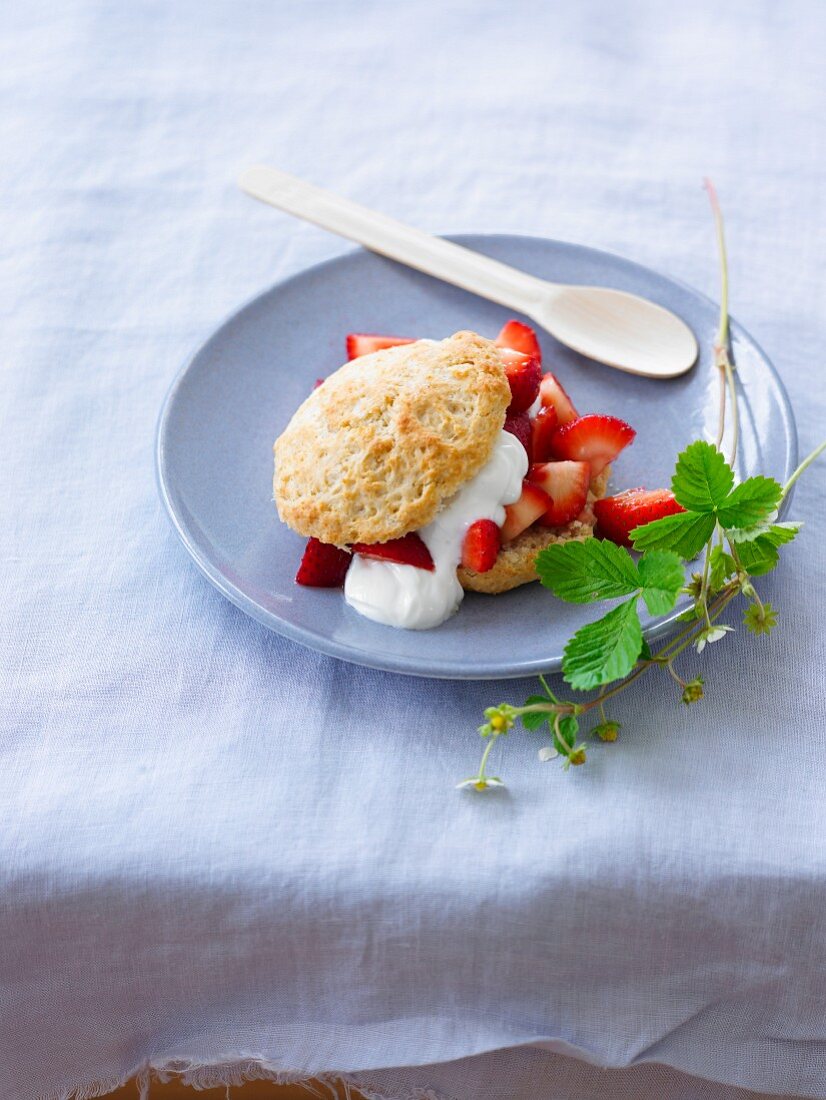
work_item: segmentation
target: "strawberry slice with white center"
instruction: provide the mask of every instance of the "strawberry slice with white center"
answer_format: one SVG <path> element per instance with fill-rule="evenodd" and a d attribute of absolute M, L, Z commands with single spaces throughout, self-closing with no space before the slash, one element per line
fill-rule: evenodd
<path fill-rule="evenodd" d="M 566 424 L 578 417 L 578 413 L 563 387 L 553 373 L 548 372 L 543 377 L 540 384 L 540 395 L 543 406 L 556 409 L 559 425 Z"/>
<path fill-rule="evenodd" d="M 540 525 L 548 527 L 562 526 L 572 521 L 581 513 L 586 504 L 591 476 L 589 463 L 581 461 L 554 461 L 536 464 L 529 470 L 529 480 L 547 493 L 551 499 L 552 504 L 539 520 Z"/>
<path fill-rule="evenodd" d="M 598 476 L 635 437 L 636 433 L 626 422 L 616 417 L 602 414 L 587 414 L 559 427 L 551 440 L 552 456 L 557 459 L 581 461 L 590 463 L 592 477 Z"/>
<path fill-rule="evenodd" d="M 538 394 L 542 375 L 540 362 L 534 357 L 506 348 L 500 348 L 499 353 L 506 371 L 511 391 L 511 401 L 507 412 L 516 414 L 527 410 L 534 402 Z"/>
<path fill-rule="evenodd" d="M 501 530 L 501 536 L 503 543 L 515 538 L 539 519 L 552 507 L 553 502 L 550 496 L 542 488 L 528 480 L 524 480 L 522 494 L 516 502 L 505 506 L 506 518 Z"/>
<path fill-rule="evenodd" d="M 476 521 L 468 528 L 463 542 L 461 563 L 464 567 L 479 573 L 484 573 L 490 570 L 494 565 L 499 552 L 501 541 L 501 532 L 499 526 L 491 519 L 481 519 Z"/>
<path fill-rule="evenodd" d="M 527 413 L 508 413 L 504 425 L 504 430 L 515 436 L 521 442 L 527 453 L 530 463 L 532 454 L 532 423 Z"/>
<path fill-rule="evenodd" d="M 534 462 L 543 462 L 552 459 L 551 440 L 558 426 L 557 412 L 553 406 L 543 406 L 532 421 L 532 448 L 529 454 Z"/>
<path fill-rule="evenodd" d="M 364 557 L 404 564 L 430 571 L 434 571 L 435 567 L 429 550 L 419 535 L 414 532 L 399 538 L 376 544 L 355 543 L 352 547 L 353 552 Z"/>
<path fill-rule="evenodd" d="M 515 319 L 507 322 L 503 327 L 497 337 L 495 342 L 499 347 L 508 348 L 534 358 L 541 364 L 542 354 L 538 339 L 534 330 L 526 324 Z"/>
<path fill-rule="evenodd" d="M 593 508 L 598 522 L 598 535 L 622 546 L 631 547 L 630 533 L 637 527 L 671 515 L 683 512 L 684 508 L 677 502 L 672 492 L 666 489 L 648 490 L 638 487 L 594 502 Z"/>
<path fill-rule="evenodd" d="M 314 538 L 310 538 L 307 544 L 295 579 L 298 584 L 311 587 L 332 588 L 342 586 L 351 560 L 351 555 L 348 551 L 330 544 L 323 543 Z"/>
<path fill-rule="evenodd" d="M 375 334 L 351 333 L 346 336 L 346 347 L 348 361 L 377 351 L 414 342 L 413 338 L 404 338 Z"/>

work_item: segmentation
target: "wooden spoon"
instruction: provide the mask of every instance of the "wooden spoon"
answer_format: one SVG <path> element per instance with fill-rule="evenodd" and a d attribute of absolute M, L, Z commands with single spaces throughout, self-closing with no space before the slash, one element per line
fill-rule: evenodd
<path fill-rule="evenodd" d="M 257 166 L 244 170 L 238 184 L 253 197 L 356 242 L 369 249 L 529 316 L 559 341 L 590 358 L 631 373 L 656 378 L 673 378 L 689 370 L 697 358 L 697 341 L 688 326 L 673 313 L 639 296 L 613 289 L 548 282 L 443 239 L 432 236 L 271 167 Z"/>

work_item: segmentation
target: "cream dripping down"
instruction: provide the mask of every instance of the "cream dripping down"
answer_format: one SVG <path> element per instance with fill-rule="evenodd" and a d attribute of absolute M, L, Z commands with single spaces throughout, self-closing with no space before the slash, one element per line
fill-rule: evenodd
<path fill-rule="evenodd" d="M 465 593 L 456 575 L 467 530 L 476 520 L 489 519 L 501 526 L 505 518 L 505 505 L 516 502 L 522 493 L 522 482 L 528 471 L 528 457 L 521 443 L 510 433 L 502 431 L 489 461 L 441 510 L 433 521 L 418 532 L 431 554 L 435 567 L 432 572 L 412 566 L 354 555 L 345 579 L 344 594 L 347 603 L 360 614 L 379 623 L 403 629 L 429 629 L 442 623 L 457 610 Z"/>

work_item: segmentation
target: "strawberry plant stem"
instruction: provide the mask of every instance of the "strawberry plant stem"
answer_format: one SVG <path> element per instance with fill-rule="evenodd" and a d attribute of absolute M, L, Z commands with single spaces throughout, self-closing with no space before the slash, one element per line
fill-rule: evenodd
<path fill-rule="evenodd" d="M 805 471 L 826 449 L 826 440 L 824 440 L 800 463 L 793 473 L 784 487 L 780 500 L 782 502 L 786 497 L 795 483 Z"/>
<path fill-rule="evenodd" d="M 719 325 L 714 345 L 715 362 L 720 372 L 720 392 L 717 443 L 718 450 L 722 447 L 726 416 L 726 388 L 728 391 L 732 423 L 732 438 L 729 461 L 733 467 L 736 458 L 739 433 L 739 416 L 737 404 L 733 365 L 729 353 L 730 338 L 729 317 L 729 286 L 727 254 L 722 213 L 715 187 L 710 180 L 706 179 L 704 184 L 708 193 L 714 218 L 721 273 L 721 293 Z"/>
<path fill-rule="evenodd" d="M 486 765 L 492 749 L 497 739 L 496 736 L 491 736 L 483 752 L 477 777 L 476 782 L 478 786 L 483 787 L 486 785 Z"/>
<path fill-rule="evenodd" d="M 764 604 L 755 590 L 736 543 L 718 521 L 704 547 L 705 554 L 702 573 L 686 591 L 694 591 L 695 597 L 690 622 L 653 655 L 644 644 L 640 656 L 625 678 L 600 687 L 595 697 L 582 703 L 558 699 L 551 690 L 545 676 L 538 676 L 546 697 L 519 707 L 504 703 L 485 711 L 488 722 L 479 728 L 480 735 L 489 739 L 483 752 L 478 773 L 470 783 L 482 790 L 495 782 L 487 778 L 486 767 L 493 745 L 520 718 L 542 716 L 543 721 L 531 721 L 527 728 L 536 729 L 549 719 L 557 749 L 563 750 L 565 767 L 585 762 L 584 745 L 576 746 L 577 717 L 597 708 L 602 722 L 607 723 L 604 703 L 622 693 L 653 665 L 663 666 L 682 691 L 682 702 L 691 704 L 704 696 L 702 676 L 687 682 L 673 668 L 674 661 L 689 647 L 696 644 L 698 650 L 720 638 L 731 627 L 712 627 L 733 599 L 741 594 L 749 598 L 754 606 L 746 611 L 745 621 L 753 633 L 768 633 L 775 624 L 776 614 L 770 604 Z M 734 467 L 739 439 L 739 419 L 734 367 L 729 354 L 730 343 L 728 267 L 722 215 L 714 186 L 706 179 L 705 184 L 713 211 L 721 272 L 721 299 L 719 324 L 714 343 L 714 360 L 720 379 L 717 450 L 721 452 L 729 405 L 731 420 L 730 467 Z M 783 488 L 778 503 L 787 497 L 797 480 L 826 449 L 825 440 L 799 464 Z M 709 602 L 710 586 L 714 583 L 711 568 L 711 555 L 715 542 L 728 579 Z M 733 568 L 728 568 L 723 549 L 727 543 Z M 566 728 L 570 735 L 562 733 L 562 719 L 571 718 Z"/>

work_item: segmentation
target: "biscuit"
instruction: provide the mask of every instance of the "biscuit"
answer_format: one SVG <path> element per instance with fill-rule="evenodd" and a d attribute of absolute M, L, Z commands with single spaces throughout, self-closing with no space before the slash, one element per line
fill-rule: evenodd
<path fill-rule="evenodd" d="M 491 594 L 499 594 L 538 579 L 535 563 L 536 556 L 542 550 L 555 543 L 586 539 L 592 536 L 596 521 L 591 506 L 594 500 L 602 497 L 605 493 L 610 472 L 609 467 L 597 477 L 592 480 L 586 506 L 578 517 L 564 527 L 552 528 L 533 526 L 502 547 L 492 569 L 484 573 L 477 573 L 461 565 L 458 570 L 458 577 L 463 587 L 467 590 Z"/>
<path fill-rule="evenodd" d="M 472 478 L 489 460 L 500 434 L 511 395 L 505 369 L 493 343 L 471 332 L 460 332 L 442 342 L 422 341 L 383 350 L 348 362 L 323 382 L 301 405 L 275 444 L 274 497 L 281 519 L 299 534 L 337 545 L 383 542 L 419 529 L 431 522 L 443 503 Z"/>

